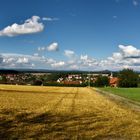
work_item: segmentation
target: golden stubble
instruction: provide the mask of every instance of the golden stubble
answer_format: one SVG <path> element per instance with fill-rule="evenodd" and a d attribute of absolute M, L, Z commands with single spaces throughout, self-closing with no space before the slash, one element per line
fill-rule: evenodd
<path fill-rule="evenodd" d="M 21 86 L 11 86 L 1 85 L 0 88 L 0 126 L 0 137 L 27 139 L 91 139 L 104 139 L 109 140 L 116 139 L 114 140 L 123 139 L 133 139 L 139 140 L 140 136 L 140 112 L 136 112 L 136 111 L 118 104 L 115 102 L 97 92 L 93 89 L 89 88 L 63 87 L 43 87 Z"/>

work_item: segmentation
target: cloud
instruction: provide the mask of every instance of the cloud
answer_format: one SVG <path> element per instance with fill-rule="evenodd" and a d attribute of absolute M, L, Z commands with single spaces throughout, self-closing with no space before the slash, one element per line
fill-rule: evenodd
<path fill-rule="evenodd" d="M 123 56 L 127 58 L 138 58 L 136 57 L 140 58 L 140 50 L 134 47 L 135 46 L 128 45 L 130 46 L 119 45 L 120 50 Z"/>
<path fill-rule="evenodd" d="M 113 19 L 117 19 L 118 18 L 115 14 L 113 17 Z"/>
<path fill-rule="evenodd" d="M 88 55 L 81 55 L 80 59 L 84 61 L 87 61 L 88 59 Z"/>
<path fill-rule="evenodd" d="M 126 45 L 128 46 L 123 45 L 119 45 L 118 47 L 118 51 L 112 53 L 112 55 L 104 59 L 97 59 L 87 55 L 79 55 L 74 52 L 75 51 L 69 50 L 65 50 L 65 56 L 66 56 L 71 59 L 65 60 L 58 60 L 44 56 L 40 55 L 37 53 L 33 55 L 15 54 L 5 53 L 0 54 L 0 67 L 3 68 L 41 68 L 50 69 L 69 70 L 91 70 L 89 71 L 104 70 L 106 69 L 111 70 L 119 70 L 123 68 L 132 68 L 136 70 L 139 70 L 140 68 L 140 49 L 138 49 L 135 47 L 131 45 Z M 47 49 L 47 47 L 44 48 Z"/>
<path fill-rule="evenodd" d="M 13 54 L 8 53 L 4 53 L 2 54 L 1 55 L 1 56 L 3 60 L 4 61 L 0 62 L 0 66 L 4 68 L 31 68 L 35 66 L 35 64 L 39 63 L 38 64 L 41 62 L 41 58 L 35 56 L 29 55 L 17 54 L 11 53 Z"/>
<path fill-rule="evenodd" d="M 51 52 L 55 52 L 59 50 L 59 47 L 57 42 L 54 42 L 49 45 L 50 46 L 44 47 L 38 47 L 38 51 L 41 52 L 47 51 Z"/>
<path fill-rule="evenodd" d="M 46 51 L 46 47 L 38 47 L 38 51 Z"/>
<path fill-rule="evenodd" d="M 47 50 L 48 51 L 58 51 L 59 49 L 58 44 L 59 43 L 55 42 L 51 44 L 46 48 Z"/>
<path fill-rule="evenodd" d="M 126 46 L 124 45 L 119 45 L 118 48 L 119 48 L 119 52 L 114 52 L 111 57 L 109 57 L 105 60 L 100 61 L 100 65 L 105 68 L 106 67 L 108 67 L 108 69 L 112 69 L 116 70 L 124 68 L 134 68 L 135 70 L 139 70 L 138 69 L 140 66 L 140 50 L 131 45 Z"/>
<path fill-rule="evenodd" d="M 0 54 L 0 64 L 3 62 L 3 58 Z"/>
<path fill-rule="evenodd" d="M 45 21 L 55 21 L 59 20 L 59 18 L 55 18 L 47 17 L 43 17 L 42 20 Z"/>
<path fill-rule="evenodd" d="M 64 68 L 65 64 L 65 62 L 63 61 L 58 61 L 51 58 L 44 57 L 36 55 L 30 55 L 18 54 L 10 53 L 12 54 L 8 53 L 4 53 L 0 54 L 0 67 L 5 68 L 35 68 L 39 69 L 43 68 L 48 69 L 53 69 L 55 68 L 60 69 Z"/>
<path fill-rule="evenodd" d="M 65 64 L 65 62 L 63 61 L 59 61 L 61 62 L 57 62 L 53 64 L 51 64 L 52 67 L 57 68 L 62 68 Z"/>
<path fill-rule="evenodd" d="M 29 59 L 25 57 L 21 57 L 23 58 L 19 58 L 16 63 L 21 63 L 28 64 L 29 63 Z"/>
<path fill-rule="evenodd" d="M 64 53 L 65 56 L 69 58 L 71 58 L 75 56 L 75 52 L 71 50 L 65 50 Z"/>
<path fill-rule="evenodd" d="M 138 0 L 133 0 L 132 2 L 134 6 L 138 6 L 139 4 Z"/>
<path fill-rule="evenodd" d="M 88 56 L 89 55 L 81 55 L 80 58 L 81 67 L 95 67 L 96 65 L 96 68 L 99 62 L 97 62 L 97 60 L 93 58 Z"/>
<path fill-rule="evenodd" d="M 37 53 L 35 53 L 32 55 L 38 57 L 40 55 Z"/>
<path fill-rule="evenodd" d="M 40 18 L 39 16 L 32 16 L 31 18 L 26 20 L 24 23 L 19 25 L 20 24 L 15 23 L 10 26 L 5 27 L 4 29 L 0 31 L 0 36 L 6 36 L 10 37 L 26 34 L 30 34 L 37 33 L 43 31 L 44 27 L 43 23 L 39 22 Z"/>

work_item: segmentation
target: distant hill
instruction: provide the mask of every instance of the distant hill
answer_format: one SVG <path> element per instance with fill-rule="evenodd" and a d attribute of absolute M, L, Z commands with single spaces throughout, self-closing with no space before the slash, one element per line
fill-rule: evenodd
<path fill-rule="evenodd" d="M 10 70 L 0 69 L 0 74 L 18 74 L 19 72 L 15 70 Z"/>
<path fill-rule="evenodd" d="M 112 72 L 108 70 L 100 71 L 86 71 L 72 70 L 54 70 L 40 69 L 0 69 L 0 74 L 11 74 L 26 73 L 76 73 L 74 74 L 78 73 L 76 74 L 81 73 L 85 73 L 85 74 L 90 72 L 91 73 L 101 73 L 105 74 L 103 73 L 109 74 Z"/>
<path fill-rule="evenodd" d="M 100 71 L 84 71 L 80 70 L 82 71 L 78 70 L 55 70 L 41 69 L 0 69 L 0 74 L 12 74 L 27 73 L 63 73 L 78 74 L 86 74 L 90 73 L 90 74 L 94 73 L 101 74 L 110 74 L 112 71 L 114 75 L 115 74 L 119 72 L 117 71 L 104 70 Z M 140 74 L 140 72 L 139 73 L 138 71 L 136 72 Z"/>
<path fill-rule="evenodd" d="M 37 69 L 0 69 L 0 74 L 11 74 L 26 73 L 89 73 L 86 71 L 77 71 L 69 70 L 71 71 L 63 70 L 51 70 Z"/>

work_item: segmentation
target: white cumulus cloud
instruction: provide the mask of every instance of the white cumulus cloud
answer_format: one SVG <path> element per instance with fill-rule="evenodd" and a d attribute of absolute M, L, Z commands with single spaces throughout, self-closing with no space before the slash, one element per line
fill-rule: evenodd
<path fill-rule="evenodd" d="M 38 47 L 38 51 L 41 51 L 39 52 L 43 51 L 42 52 L 45 51 L 55 52 L 59 50 L 59 47 L 57 42 L 54 42 L 49 45 L 50 46 L 44 47 Z"/>
<path fill-rule="evenodd" d="M 75 52 L 71 50 L 65 50 L 64 53 L 65 56 L 70 58 L 75 56 Z"/>
<path fill-rule="evenodd" d="M 41 55 L 40 55 L 37 53 L 33 55 L 13 54 L 4 53 L 0 54 L 0 67 L 5 68 L 33 68 L 31 67 L 38 68 L 54 69 L 65 70 L 77 70 L 75 69 L 84 70 L 89 70 L 93 71 L 98 70 L 107 70 L 105 69 L 112 70 L 120 70 L 124 68 L 132 68 L 135 70 L 139 70 L 140 68 L 140 49 L 137 48 L 131 45 L 126 45 L 128 46 L 123 45 L 119 45 L 118 47 L 118 51 L 117 52 L 113 52 L 109 57 L 102 59 L 97 59 L 87 55 L 79 55 L 74 52 L 75 51 L 69 50 L 65 50 L 65 55 L 70 59 L 66 60 L 58 60 L 53 58 L 49 58 L 45 56 Z M 45 51 L 49 51 L 46 49 L 49 47 L 45 47 Z M 57 46 L 56 44 L 53 46 Z M 54 50 L 56 49 L 52 49 L 50 50 Z"/>
<path fill-rule="evenodd" d="M 55 68 L 60 68 L 64 66 L 65 64 L 65 62 L 63 61 L 59 61 L 61 62 L 57 62 L 50 65 Z"/>
<path fill-rule="evenodd" d="M 47 47 L 48 52 L 49 51 L 58 51 L 59 50 L 58 45 L 58 44 L 59 43 L 55 42 L 51 44 Z"/>
<path fill-rule="evenodd" d="M 140 57 L 140 50 L 136 48 L 135 47 L 130 45 L 126 46 L 122 45 L 119 45 L 120 50 L 123 56 L 126 57 L 135 57 L 133 58 L 138 57 Z"/>
<path fill-rule="evenodd" d="M 6 36 L 11 37 L 20 35 L 27 34 L 37 33 L 43 31 L 44 27 L 43 23 L 39 22 L 40 18 L 39 16 L 32 16 L 31 18 L 26 20 L 23 24 L 19 24 L 15 23 L 10 26 L 5 27 L 4 29 L 0 30 L 0 36 Z"/>

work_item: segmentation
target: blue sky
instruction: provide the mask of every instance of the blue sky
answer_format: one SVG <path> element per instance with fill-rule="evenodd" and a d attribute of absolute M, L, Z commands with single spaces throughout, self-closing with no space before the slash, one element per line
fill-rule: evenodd
<path fill-rule="evenodd" d="M 15 0 L 1 0 L 0 9 L 0 68 L 19 68 L 50 69 L 95 70 L 105 70 L 103 69 L 117 70 L 129 67 L 139 71 L 140 66 L 140 16 L 140 0 L 21 0 L 23 1 Z"/>

